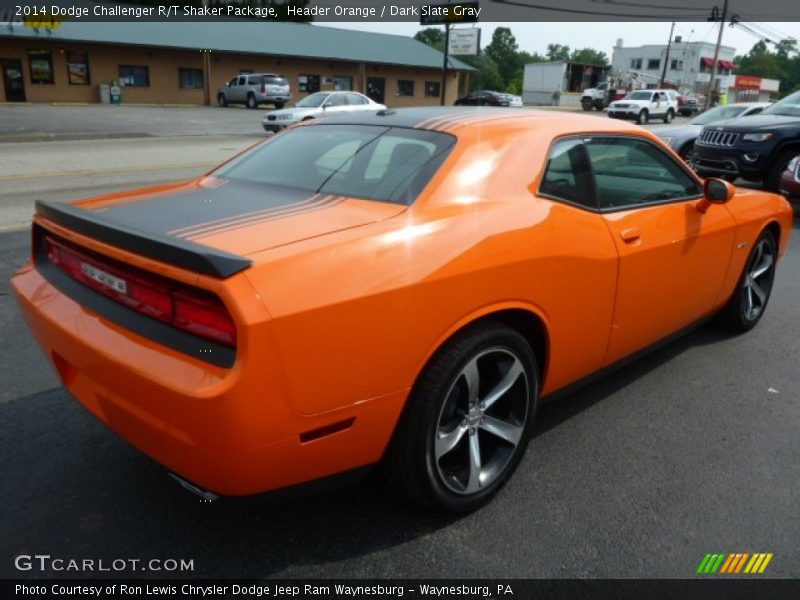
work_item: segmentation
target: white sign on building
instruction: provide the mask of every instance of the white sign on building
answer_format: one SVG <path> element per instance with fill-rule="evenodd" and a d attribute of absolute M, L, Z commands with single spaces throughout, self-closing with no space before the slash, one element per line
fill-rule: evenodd
<path fill-rule="evenodd" d="M 449 40 L 449 54 L 455 56 L 478 55 L 480 47 L 480 28 L 467 28 L 463 29 L 451 29 Z"/>

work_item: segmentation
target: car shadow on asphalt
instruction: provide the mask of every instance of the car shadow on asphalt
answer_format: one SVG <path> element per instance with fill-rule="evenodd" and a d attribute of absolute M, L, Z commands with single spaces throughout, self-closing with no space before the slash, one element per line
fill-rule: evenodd
<path fill-rule="evenodd" d="M 397 547 L 451 525 L 460 518 L 430 512 L 407 501 L 375 472 L 359 484 L 320 494 L 263 495 L 206 502 L 177 486 L 160 467 L 116 437 L 59 388 L 0 404 L 0 416 L 5 424 L 5 434 L 0 442 L 0 468 L 4 473 L 6 522 L 2 526 L 0 546 L 7 546 L 7 556 L 36 552 L 69 557 L 168 557 L 194 560 L 195 571 L 168 576 L 240 577 L 267 577 L 274 575 L 312 576 L 330 573 L 331 564 Z M 727 337 L 709 328 L 702 328 L 569 395 L 542 407 L 534 435 L 541 435 L 605 399 L 691 347 L 715 343 Z M 0 577 L 39 576 L 43 574 L 14 572 L 7 562 L 0 569 Z M 145 577 L 168 575 L 146 572 Z M 62 572 L 50 576 L 74 575 Z"/>

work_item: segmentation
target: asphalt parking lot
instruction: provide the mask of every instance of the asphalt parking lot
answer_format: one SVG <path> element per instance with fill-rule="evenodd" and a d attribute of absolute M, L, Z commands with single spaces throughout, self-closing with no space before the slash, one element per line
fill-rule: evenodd
<path fill-rule="evenodd" d="M 796 238 L 780 265 L 768 311 L 755 331 L 733 338 L 706 326 L 604 378 L 543 408 L 528 452 L 514 477 L 489 506 L 462 518 L 441 517 L 411 505 L 375 477 L 339 491 L 287 501 L 268 496 L 200 502 L 169 479 L 161 468 L 100 425 L 64 392 L 27 331 L 10 291 L 9 278 L 30 252 L 27 230 L 0 232 L 0 432 L 0 492 L 4 501 L 0 530 L 0 577 L 81 577 L 81 573 L 16 571 L 13 558 L 21 554 L 46 554 L 60 558 L 194 560 L 192 572 L 168 573 L 133 570 L 109 575 L 140 577 L 520 577 L 690 578 L 707 552 L 774 552 L 766 576 L 800 578 L 800 521 L 797 509 L 800 492 L 800 322 L 796 303 L 800 295 L 800 246 Z M 205 134 L 210 159 L 233 143 L 216 131 Z M 63 142 L 15 143 L 18 153 L 41 149 Z M 35 174 L 37 166 L 25 163 L 13 172 Z M 253 133 L 230 133 L 244 144 Z M 165 137 L 182 145 L 182 135 Z M 795 221 L 794 237 L 800 235 L 800 222 Z M 254 112 L 233 109 L 229 114 Z"/>

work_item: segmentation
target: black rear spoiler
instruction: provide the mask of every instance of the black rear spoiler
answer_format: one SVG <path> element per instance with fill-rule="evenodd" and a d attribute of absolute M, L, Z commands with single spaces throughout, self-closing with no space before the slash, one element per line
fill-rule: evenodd
<path fill-rule="evenodd" d="M 69 204 L 40 200 L 35 203 L 37 213 L 49 220 L 68 229 L 116 247 L 197 273 L 223 278 L 227 278 L 251 266 L 252 261 L 243 257 L 177 237 L 145 232 L 132 227 L 122 227 L 118 224 L 104 218 L 102 213 L 85 210 Z"/>

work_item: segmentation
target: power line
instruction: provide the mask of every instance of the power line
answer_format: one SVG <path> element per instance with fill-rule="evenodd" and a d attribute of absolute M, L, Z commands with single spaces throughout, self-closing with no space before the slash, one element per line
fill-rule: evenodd
<path fill-rule="evenodd" d="M 632 19 L 648 19 L 652 20 L 655 15 L 651 14 L 644 14 L 603 12 L 580 9 L 572 9 L 538 5 L 526 3 L 514 0 L 494 0 L 498 3 L 525 8 L 554 12 L 610 17 L 620 17 Z M 657 15 L 658 19 L 682 21 L 687 21 L 698 18 L 698 14 L 688 15 L 679 13 L 671 15 Z"/>

